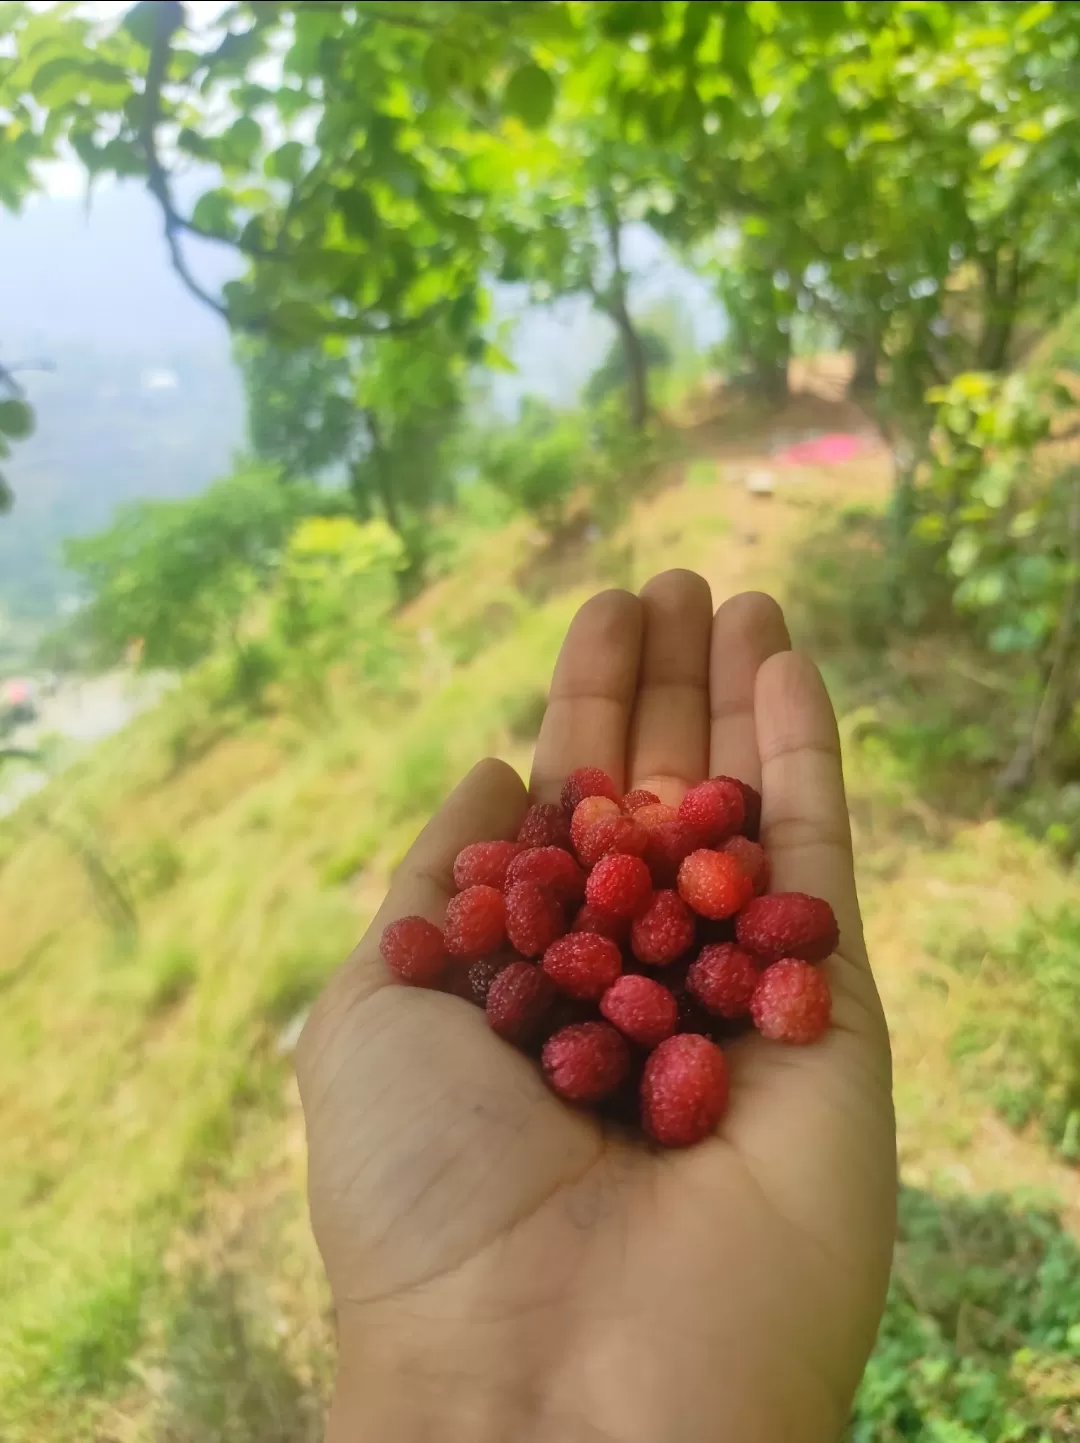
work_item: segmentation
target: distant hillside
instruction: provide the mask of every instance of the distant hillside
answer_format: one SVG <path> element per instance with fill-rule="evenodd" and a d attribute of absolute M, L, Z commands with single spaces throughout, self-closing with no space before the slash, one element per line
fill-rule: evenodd
<path fill-rule="evenodd" d="M 65 582 L 58 558 L 61 538 L 101 527 L 117 504 L 137 497 L 191 495 L 223 471 L 244 440 L 243 400 L 225 325 L 186 291 L 168 265 L 157 209 L 140 185 L 130 184 L 96 193 L 90 206 L 72 197 L 37 200 L 16 218 L 0 211 L 0 361 L 43 358 L 56 364 L 52 374 L 27 373 L 23 378 L 37 413 L 37 434 L 18 448 L 7 470 L 16 495 L 16 511 L 0 520 L 0 652 L 3 648 L 4 612 L 16 628 L 50 620 L 64 602 Z M 612 328 L 579 297 L 548 307 L 530 306 L 521 288 L 500 289 L 496 305 L 513 337 L 508 344 L 518 372 L 492 377 L 491 399 L 498 409 L 507 411 L 526 390 L 569 405 L 612 342 Z M 639 315 L 664 300 L 680 299 L 699 346 L 715 339 L 723 329 L 719 311 L 704 284 L 677 265 L 650 232 L 631 231 L 627 247 Z M 217 246 L 189 245 L 190 260 L 201 280 L 214 289 L 235 269 L 235 258 Z"/>
<path fill-rule="evenodd" d="M 101 527 L 117 504 L 140 496 L 177 496 L 198 491 L 225 468 L 243 439 L 243 397 L 231 362 L 229 336 L 221 321 L 190 297 L 168 267 L 155 209 L 139 186 L 102 191 L 89 209 L 78 199 L 49 199 L 32 204 L 17 218 L 0 212 L 0 360 L 45 359 L 55 364 L 53 373 L 22 376 L 38 416 L 36 436 L 18 447 L 7 469 L 17 499 L 14 513 L 0 520 L 0 610 L 16 620 L 49 619 L 62 601 L 65 586 L 58 560 L 60 538 Z M 212 285 L 227 276 L 226 257 L 213 252 L 195 258 Z"/>

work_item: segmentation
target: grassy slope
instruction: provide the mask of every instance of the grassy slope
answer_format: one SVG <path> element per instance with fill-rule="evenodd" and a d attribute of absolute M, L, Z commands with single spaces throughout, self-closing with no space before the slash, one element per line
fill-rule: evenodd
<path fill-rule="evenodd" d="M 1031 903 L 1049 909 L 1068 898 L 1070 881 L 1043 850 L 997 823 L 965 821 L 919 788 L 919 776 L 856 686 L 841 643 L 800 600 L 805 536 L 850 505 L 878 505 L 888 478 L 880 455 L 822 473 L 792 473 L 769 500 L 751 497 L 741 482 L 747 467 L 763 466 L 763 433 L 738 437 L 712 423 L 687 434 L 694 463 L 670 468 L 666 487 L 638 503 L 615 540 L 545 556 L 523 523 L 472 539 L 461 567 L 419 599 L 403 622 L 410 665 L 395 698 L 376 701 L 342 676 L 329 715 L 268 717 L 215 738 L 197 704 L 179 695 L 106 745 L 0 833 L 0 1415 L 4 1440 L 153 1439 L 181 1443 L 218 1436 L 227 1416 L 237 1440 L 317 1438 L 317 1398 L 327 1381 L 329 1323 L 302 1204 L 302 1136 L 284 1032 L 372 914 L 391 868 L 443 792 L 479 755 L 494 751 L 525 770 L 549 668 L 565 625 L 581 597 L 601 584 L 635 584 L 673 563 L 704 570 L 718 598 L 749 585 L 794 598 L 793 619 L 822 640 L 824 663 L 842 709 L 869 932 L 896 1035 L 902 1156 L 908 1182 L 958 1195 L 1008 1187 L 1048 1198 L 1080 1227 L 1080 1186 L 1037 1140 L 1009 1132 L 949 1061 L 949 1041 L 965 1006 L 965 984 L 934 955 L 934 937 L 977 913 L 1007 918 Z M 34 820 L 42 814 L 101 847 L 110 867 L 130 878 L 140 919 L 137 943 L 105 927 L 72 844 Z M 808 422 L 839 429 L 852 416 L 805 400 L 775 424 L 787 433 Z M 942 1243 L 937 1233 L 909 1268 L 940 1272 Z M 928 1436 L 897 1426 L 879 1438 Z"/>

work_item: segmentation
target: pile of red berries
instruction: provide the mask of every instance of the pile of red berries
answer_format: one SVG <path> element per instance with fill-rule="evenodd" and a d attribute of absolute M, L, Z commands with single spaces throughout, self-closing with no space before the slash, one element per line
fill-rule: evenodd
<path fill-rule="evenodd" d="M 547 1082 L 565 1100 L 635 1116 L 650 1139 L 667 1146 L 688 1146 L 712 1132 L 728 1099 L 727 1069 L 719 1044 L 751 1026 L 775 1042 L 812 1043 L 828 1028 L 831 1002 L 826 976 L 816 966 L 838 946 L 837 922 L 828 902 L 796 892 L 768 894 L 770 863 L 758 836 L 762 798 L 752 787 L 731 777 L 716 777 L 691 788 L 676 809 L 644 789 L 620 797 L 612 780 L 596 767 L 573 771 L 563 787 L 562 803 L 530 806 L 516 840 L 477 842 L 462 849 L 453 866 L 457 892 L 448 905 L 443 929 L 418 916 L 392 922 L 383 933 L 380 951 L 398 978 L 413 985 L 443 988 L 481 1004 L 495 1033 L 526 1051 L 537 1050 Z"/>

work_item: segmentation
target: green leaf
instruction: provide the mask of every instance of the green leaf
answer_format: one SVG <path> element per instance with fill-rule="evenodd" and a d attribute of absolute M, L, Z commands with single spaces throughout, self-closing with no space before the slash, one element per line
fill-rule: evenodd
<path fill-rule="evenodd" d="M 721 53 L 721 66 L 738 87 L 751 90 L 749 63 L 754 51 L 756 40 L 754 27 L 744 3 L 730 3 L 724 6 L 723 15 L 724 20 Z"/>
<path fill-rule="evenodd" d="M 555 100 L 555 86 L 550 76 L 536 64 L 528 63 L 519 67 L 511 76 L 504 91 L 503 102 L 507 111 L 518 118 L 531 129 L 537 129 L 543 126 L 550 116 Z"/>
<path fill-rule="evenodd" d="M 19 440 L 29 436 L 34 431 L 34 417 L 32 409 L 23 401 L 16 398 L 11 398 L 0 402 L 0 432 L 13 439 Z"/>
<path fill-rule="evenodd" d="M 262 131 L 258 123 L 249 116 L 240 116 L 222 136 L 219 143 L 219 148 L 222 161 L 227 164 L 241 166 L 247 165 L 262 141 Z"/>
<path fill-rule="evenodd" d="M 233 197 L 227 190 L 216 189 L 204 193 L 197 202 L 192 213 L 192 223 L 197 228 L 214 234 L 225 235 L 231 231 L 232 223 Z"/>
<path fill-rule="evenodd" d="M 336 203 L 344 221 L 347 233 L 351 236 L 356 236 L 368 241 L 374 241 L 380 233 L 381 227 L 378 215 L 374 205 L 368 194 L 360 189 L 351 189 L 337 192 Z"/>
<path fill-rule="evenodd" d="M 267 157 L 264 168 L 267 176 L 287 181 L 291 183 L 297 180 L 301 172 L 304 149 L 298 141 L 289 141 L 280 146 Z"/>

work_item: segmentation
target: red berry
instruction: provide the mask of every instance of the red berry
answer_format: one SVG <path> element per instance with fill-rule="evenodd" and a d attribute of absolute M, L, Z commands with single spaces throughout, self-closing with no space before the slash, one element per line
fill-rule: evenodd
<path fill-rule="evenodd" d="M 750 956 L 730 942 L 704 947 L 689 969 L 687 977 L 687 989 L 712 1013 L 731 1020 L 749 1014 L 750 1002 L 761 975 Z"/>
<path fill-rule="evenodd" d="M 668 823 L 676 822 L 680 819 L 678 809 L 659 802 L 645 804 L 635 809 L 634 816 L 636 821 L 650 831 Z"/>
<path fill-rule="evenodd" d="M 740 945 L 767 964 L 783 958 L 798 958 L 808 962 L 824 961 L 836 948 L 839 940 L 838 926 L 832 909 L 826 901 L 798 892 L 787 892 L 754 898 L 745 905 L 736 920 L 736 937 Z"/>
<path fill-rule="evenodd" d="M 541 848 L 552 845 L 567 848 L 570 844 L 569 819 L 561 805 L 552 803 L 530 805 L 519 830 L 517 840 L 528 847 Z"/>
<path fill-rule="evenodd" d="M 486 885 L 501 889 L 505 887 L 507 869 L 511 861 L 524 850 L 520 842 L 504 841 L 487 841 L 470 844 L 460 851 L 454 863 L 453 873 L 455 885 L 459 891 L 474 885 Z"/>
<path fill-rule="evenodd" d="M 447 947 L 441 930 L 423 917 L 407 916 L 391 923 L 384 929 L 380 942 L 380 950 L 389 967 L 402 980 L 413 985 L 430 987 L 439 981 L 448 963 Z"/>
<path fill-rule="evenodd" d="M 720 850 L 735 857 L 751 881 L 756 895 L 760 895 L 768 886 L 771 874 L 771 869 L 768 855 L 762 845 L 740 834 L 728 839 Z"/>
<path fill-rule="evenodd" d="M 628 792 L 622 799 L 622 809 L 628 814 L 632 814 L 641 807 L 648 805 L 661 805 L 661 799 L 654 793 L 646 789 L 639 788 Z"/>
<path fill-rule="evenodd" d="M 697 1034 L 683 1033 L 662 1041 L 647 1059 L 641 1085 L 641 1117 L 644 1131 L 658 1143 L 670 1147 L 690 1146 L 712 1133 L 724 1110 L 728 1094 L 727 1068 L 722 1053 L 710 1040 Z"/>
<path fill-rule="evenodd" d="M 640 857 L 617 853 L 608 855 L 598 862 L 589 875 L 586 884 L 586 900 L 592 906 L 615 917 L 634 917 L 642 915 L 648 907 L 652 894 L 652 881 L 648 867 Z"/>
<path fill-rule="evenodd" d="M 831 999 L 828 981 L 823 971 L 802 960 L 786 957 L 775 962 L 761 973 L 750 1004 L 752 1018 L 759 1032 L 768 1039 L 794 1044 L 807 1044 L 817 1039 L 828 1028 L 831 1012 Z"/>
<path fill-rule="evenodd" d="M 644 857 L 657 887 L 673 887 L 676 883 L 679 869 L 684 859 L 699 846 L 697 835 L 684 823 L 679 820 L 652 828 Z"/>
<path fill-rule="evenodd" d="M 619 946 L 609 938 L 590 932 L 579 932 L 569 934 L 553 942 L 545 952 L 542 962 L 543 969 L 559 989 L 578 1000 L 597 1000 L 612 985 L 623 969 Z"/>
<path fill-rule="evenodd" d="M 600 1002 L 600 1010 L 603 1016 L 631 1041 L 643 1047 L 652 1048 L 675 1032 L 678 1019 L 678 1011 L 675 998 L 669 990 L 651 978 L 634 975 L 622 975 L 603 995 Z"/>
<path fill-rule="evenodd" d="M 566 811 L 572 814 L 582 800 L 590 796 L 600 796 L 607 797 L 618 804 L 621 796 L 611 777 L 601 769 L 596 767 L 581 767 L 570 773 L 563 786 L 561 800 Z"/>
<path fill-rule="evenodd" d="M 470 887 L 451 898 L 447 906 L 444 934 L 446 949 L 452 956 L 474 960 L 497 949 L 505 939 L 505 914 L 503 894 L 494 887 L 478 885 Z"/>
<path fill-rule="evenodd" d="M 615 852 L 640 856 L 644 853 L 650 835 L 633 817 L 617 814 L 603 817 L 590 826 L 578 850 L 579 859 L 586 868 L 592 868 L 602 857 Z"/>
<path fill-rule="evenodd" d="M 759 837 L 762 806 L 762 798 L 760 792 L 749 784 L 738 779 L 726 778 L 717 778 L 713 780 L 734 780 L 741 790 L 744 802 L 744 818 L 742 826 L 742 834 L 751 840 L 757 841 Z"/>
<path fill-rule="evenodd" d="M 466 973 L 469 993 L 474 1001 L 481 1007 L 485 1006 L 490 988 L 495 979 L 508 965 L 506 958 L 487 958 L 475 961 L 469 967 Z"/>
<path fill-rule="evenodd" d="M 570 843 L 580 858 L 582 848 L 588 833 L 594 824 L 606 816 L 618 816 L 622 815 L 617 804 L 608 797 L 600 796 L 591 796 L 584 799 L 575 809 L 570 822 Z"/>
<path fill-rule="evenodd" d="M 714 919 L 722 919 L 734 914 L 752 898 L 752 884 L 734 856 L 724 853 L 703 849 L 692 852 L 681 864 L 678 874 L 678 892 L 689 907 L 702 916 Z"/>
<path fill-rule="evenodd" d="M 592 907 L 587 902 L 579 910 L 571 928 L 572 932 L 595 933 L 609 938 L 619 944 L 623 943 L 629 938 L 631 924 L 629 918 L 615 918 Z"/>
<path fill-rule="evenodd" d="M 549 1038 L 543 1048 L 541 1062 L 549 1083 L 555 1092 L 568 1101 L 578 1103 L 596 1102 L 614 1092 L 629 1072 L 630 1058 L 626 1043 L 618 1031 L 604 1022 L 586 1022 L 566 1027 Z"/>
<path fill-rule="evenodd" d="M 743 795 L 738 783 L 727 777 L 701 782 L 687 791 L 679 807 L 679 816 L 698 836 L 700 845 L 718 846 L 721 842 L 738 831 L 744 820 L 745 810 Z"/>
<path fill-rule="evenodd" d="M 541 956 L 548 946 L 567 931 L 563 908 L 549 889 L 532 882 L 518 882 L 508 887 L 505 896 L 506 930 L 508 939 L 515 950 L 524 957 L 534 958 Z"/>
<path fill-rule="evenodd" d="M 507 870 L 507 885 L 528 881 L 548 888 L 561 903 L 575 903 L 583 900 L 585 889 L 585 875 L 570 853 L 559 847 L 549 846 L 525 851 L 513 860 Z"/>
<path fill-rule="evenodd" d="M 490 985 L 485 1006 L 488 1023 L 495 1032 L 506 1040 L 518 1044 L 526 1043 L 538 1032 L 554 999 L 554 990 L 550 981 L 536 965 L 519 961 L 508 964 Z"/>
<path fill-rule="evenodd" d="M 695 939 L 695 920 L 693 915 L 675 890 L 660 890 L 654 894 L 646 912 L 632 923 L 631 944 L 634 955 L 642 962 L 652 965 L 666 965 L 675 961 L 689 949 Z"/>

